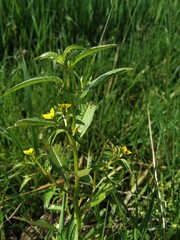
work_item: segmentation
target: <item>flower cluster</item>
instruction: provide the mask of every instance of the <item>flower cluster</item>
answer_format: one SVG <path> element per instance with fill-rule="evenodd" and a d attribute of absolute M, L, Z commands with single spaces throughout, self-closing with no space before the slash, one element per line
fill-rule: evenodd
<path fill-rule="evenodd" d="M 58 105 L 62 110 L 64 108 L 67 113 L 68 108 L 72 107 L 70 106 L 72 105 L 68 103 L 64 103 L 62 104 L 58 104 Z"/>
<path fill-rule="evenodd" d="M 54 108 L 51 108 L 49 113 L 44 114 L 41 116 L 45 119 L 49 120 L 54 119 L 55 115 L 55 111 Z M 58 104 L 58 105 L 62 111 L 62 109 L 65 109 L 66 113 L 68 110 L 71 106 L 72 105 L 68 103 L 64 103 L 62 104 Z"/>

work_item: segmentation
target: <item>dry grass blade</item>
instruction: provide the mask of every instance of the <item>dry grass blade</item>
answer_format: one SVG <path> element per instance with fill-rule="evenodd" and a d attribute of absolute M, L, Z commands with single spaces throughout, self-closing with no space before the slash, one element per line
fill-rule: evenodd
<path fill-rule="evenodd" d="M 151 147 L 152 153 L 152 157 L 154 172 L 154 178 L 157 190 L 158 195 L 158 199 L 160 207 L 161 214 L 162 218 L 162 223 L 164 230 L 166 227 L 165 214 L 163 206 L 161 193 L 159 187 L 159 183 L 158 179 L 156 159 L 154 147 L 152 133 L 151 122 L 149 108 L 148 110 L 148 124 L 150 140 Z"/>

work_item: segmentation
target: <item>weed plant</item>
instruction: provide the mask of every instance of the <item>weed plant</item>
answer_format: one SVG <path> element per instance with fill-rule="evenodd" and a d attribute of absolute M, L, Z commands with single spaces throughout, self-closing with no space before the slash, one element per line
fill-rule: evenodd
<path fill-rule="evenodd" d="M 89 106 L 96 106 L 92 123 L 81 139 L 77 139 L 78 161 L 82 162 L 79 167 L 79 171 L 90 166 L 91 172 L 80 178 L 80 190 L 79 199 L 83 198 L 79 208 L 86 206 L 84 202 L 92 187 L 87 179 L 89 175 L 94 182 L 93 174 L 97 172 L 95 179 L 97 183 L 106 178 L 107 187 L 101 185 L 107 194 L 98 193 L 104 200 L 91 208 L 81 222 L 81 239 L 179 239 L 179 118 L 179 42 L 178 26 L 179 18 L 179 1 L 140 1 L 123 1 L 119 0 L 109 1 L 80 0 L 76 1 L 17 1 L 1 0 L 0 5 L 0 92 L 1 96 L 12 87 L 36 76 L 42 77 L 53 76 L 53 80 L 61 78 L 65 81 L 70 78 L 71 87 L 81 92 L 87 84 L 109 70 L 126 66 L 134 69 L 120 75 L 114 75 L 90 90 L 82 101 Z M 64 216 L 65 221 L 62 231 L 62 225 L 57 226 L 63 201 L 62 177 L 52 162 L 52 147 L 57 152 L 57 156 L 64 162 L 71 162 L 70 166 L 64 166 L 62 174 L 68 174 L 68 169 L 73 172 L 73 160 L 72 149 L 66 133 L 58 134 L 52 143 L 52 132 L 58 130 L 53 127 L 42 128 L 42 114 L 50 113 L 50 109 L 54 107 L 56 119 L 60 103 L 70 103 L 74 95 L 73 91 L 59 91 L 61 84 L 50 82 L 42 83 L 25 87 L 6 96 L 0 98 L 1 113 L 0 118 L 0 179 L 1 183 L 0 192 L 1 197 L 0 222 L 2 239 L 9 239 L 13 236 L 20 240 L 22 231 L 29 235 L 32 228 L 41 239 L 50 239 L 58 235 L 52 231 L 65 232 L 78 228 L 76 217 L 73 213 L 75 206 L 73 200 L 75 173 L 68 175 L 72 191 L 64 201 L 69 203 L 68 208 L 69 212 Z M 59 66 L 52 61 L 32 61 L 35 57 L 47 51 L 51 51 L 60 54 L 67 47 L 75 44 L 84 46 L 88 49 L 99 44 L 117 43 L 117 47 L 101 51 L 78 62 L 71 71 Z M 127 146 L 133 154 L 127 155 L 122 169 L 122 161 L 118 161 L 111 165 L 111 155 L 121 151 L 123 145 Z M 14 123 L 19 119 L 33 119 L 41 118 L 40 126 L 32 126 L 32 120 L 27 127 L 18 127 L 27 120 L 19 121 L 14 128 Z M 69 128 L 67 132 L 72 135 L 72 105 L 67 110 Z M 79 54 L 81 50 L 76 50 L 66 55 L 72 60 Z M 33 147 L 34 151 L 32 155 L 24 155 L 23 150 Z M 103 159 L 99 164 L 104 164 L 110 161 L 109 165 L 98 165 L 99 156 Z M 83 109 L 78 105 L 77 116 Z M 113 175 L 108 175 L 116 169 L 120 170 Z M 55 179 L 55 183 L 50 179 L 50 175 Z M 55 119 L 46 120 L 49 124 Z"/>
<path fill-rule="evenodd" d="M 50 180 L 48 187 L 44 194 L 44 206 L 48 209 L 57 211 L 59 207 L 60 213 L 59 222 L 54 223 L 59 225 L 56 227 L 44 220 L 40 220 L 36 222 L 18 217 L 14 218 L 18 220 L 27 221 L 33 225 L 44 227 L 49 230 L 48 237 L 55 239 L 77 239 L 93 237 L 97 234 L 94 227 L 83 236 L 83 229 L 93 219 L 93 215 L 98 221 L 102 229 L 98 236 L 103 236 L 106 224 L 106 222 L 100 224 L 100 213 L 97 207 L 109 194 L 113 187 L 114 180 L 110 179 L 121 170 L 123 165 L 131 172 L 129 165 L 124 157 L 132 153 L 126 146 L 114 146 L 110 143 L 106 142 L 98 156 L 96 156 L 96 162 L 91 163 L 89 159 L 85 160 L 83 155 L 79 159 L 78 152 L 84 136 L 92 121 L 96 107 L 93 103 L 84 101 L 84 99 L 90 90 L 98 84 L 115 74 L 132 70 L 129 68 L 119 68 L 105 73 L 90 82 L 86 83 L 83 78 L 73 79 L 71 74 L 79 75 L 74 71 L 74 66 L 80 61 L 86 57 L 101 50 L 108 49 L 116 45 L 104 45 L 85 50 L 75 55 L 69 56 L 73 51 L 82 50 L 83 48 L 77 45 L 73 45 L 66 48 L 61 55 L 54 52 L 47 52 L 36 58 L 36 60 L 50 60 L 64 68 L 63 79 L 52 76 L 32 78 L 18 84 L 6 92 L 4 96 L 25 87 L 44 82 L 55 82 L 57 86 L 58 91 L 55 97 L 61 100 L 66 101 L 50 108 L 49 112 L 42 115 L 45 120 L 38 118 L 26 118 L 17 121 L 13 128 L 8 128 L 12 132 L 14 127 L 44 126 L 45 129 L 54 128 L 50 133 L 48 142 L 42 137 L 45 145 L 44 149 L 38 149 L 35 132 L 32 130 L 33 140 L 32 146 L 28 149 L 22 152 L 30 158 L 26 160 L 29 167 L 30 173 L 24 175 L 24 180 L 20 187 L 20 192 L 27 183 L 33 179 L 33 167 L 38 167 L 40 172 Z M 55 196 L 61 199 L 61 204 L 57 204 L 56 202 L 50 203 L 51 199 Z M 59 135 L 63 135 L 63 146 L 62 140 L 58 141 Z M 69 149 L 69 154 L 65 153 L 63 148 Z M 75 85 L 72 81 L 80 81 Z M 65 227 L 65 221 L 66 217 L 68 222 Z M 86 193 L 86 187 L 90 188 Z"/>

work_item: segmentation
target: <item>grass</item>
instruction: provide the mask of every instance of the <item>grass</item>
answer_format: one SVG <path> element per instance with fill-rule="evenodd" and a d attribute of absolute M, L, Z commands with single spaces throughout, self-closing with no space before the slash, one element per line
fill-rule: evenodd
<path fill-rule="evenodd" d="M 88 48 L 100 44 L 117 43 L 118 47 L 114 49 L 103 51 L 80 62 L 71 76 L 73 87 L 77 87 L 81 77 L 85 83 L 114 68 L 125 67 L 132 67 L 134 70 L 122 75 L 113 76 L 93 89 L 87 97 L 85 101 L 92 101 L 97 107 L 92 124 L 85 135 L 78 151 L 78 158 L 83 160 L 83 164 L 93 164 L 93 169 L 97 172 L 96 181 L 102 184 L 100 189 L 91 196 L 93 200 L 104 194 L 102 189 L 106 189 L 107 193 L 103 201 L 91 209 L 83 202 L 81 211 L 89 210 L 88 214 L 82 217 L 82 239 L 179 239 L 179 127 L 179 102 L 179 65 L 178 61 L 179 43 L 178 29 L 179 7 L 179 1 L 116 1 L 62 1 L 20 1 L 0 1 L 0 59 L 1 63 L 0 72 L 1 85 L 0 90 L 1 95 L 13 86 L 32 77 L 50 75 L 66 77 L 60 68 L 53 68 L 50 62 L 37 62 L 32 60 L 37 56 L 48 51 L 60 52 L 71 44 L 77 44 Z M 52 226 L 59 221 L 59 213 L 63 210 L 64 196 L 59 188 L 54 189 L 50 184 L 49 178 L 42 173 L 37 165 L 33 165 L 23 154 L 22 150 L 30 147 L 32 143 L 42 157 L 41 165 L 50 170 L 51 166 L 43 154 L 46 148 L 45 141 L 52 132 L 39 127 L 9 128 L 19 119 L 30 117 L 38 117 L 63 100 L 64 96 L 57 97 L 58 86 L 48 83 L 43 83 L 18 91 L 0 99 L 1 112 L 0 119 L 1 151 L 0 155 L 1 207 L 0 213 L 1 225 L 1 239 L 7 239 L 11 236 L 20 238 L 20 234 L 30 226 L 36 229 L 37 221 L 44 215 L 54 217 L 54 222 L 48 221 Z M 126 160 L 131 169 L 131 174 L 121 162 L 115 161 L 110 169 L 105 167 L 109 158 L 108 151 L 125 144 L 134 153 Z M 62 135 L 57 138 L 59 145 L 55 147 L 62 153 L 64 163 L 72 158 L 66 138 Z M 73 228 L 73 222 L 67 220 L 73 211 L 75 204 L 69 204 L 65 217 L 67 224 L 63 229 L 70 232 Z M 40 235 L 47 239 L 53 239 L 53 231 L 38 230 Z M 80 196 L 88 196 L 90 190 L 85 186 L 81 186 Z M 52 177 L 58 180 L 57 172 L 51 171 Z M 52 208 L 53 203 L 57 208 L 55 212 Z M 118 174 L 113 174 L 113 170 L 117 170 Z M 103 183 L 100 179 L 106 179 Z"/>

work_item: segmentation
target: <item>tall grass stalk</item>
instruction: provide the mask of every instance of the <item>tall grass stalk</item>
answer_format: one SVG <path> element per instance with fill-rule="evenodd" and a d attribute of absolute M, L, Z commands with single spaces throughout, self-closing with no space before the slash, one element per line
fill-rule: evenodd
<path fill-rule="evenodd" d="M 162 196 L 160 190 L 158 176 L 157 170 L 157 166 L 155 154 L 153 139 L 151 126 L 151 122 L 149 108 L 148 111 L 148 121 L 149 133 L 151 146 L 152 154 L 152 159 L 154 171 L 154 178 L 157 190 L 158 197 L 160 209 L 161 210 L 162 224 L 164 231 L 164 239 L 165 237 L 165 231 L 166 225 L 165 216 L 165 212 L 164 210 Z"/>

